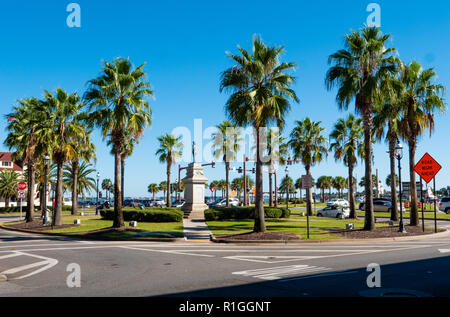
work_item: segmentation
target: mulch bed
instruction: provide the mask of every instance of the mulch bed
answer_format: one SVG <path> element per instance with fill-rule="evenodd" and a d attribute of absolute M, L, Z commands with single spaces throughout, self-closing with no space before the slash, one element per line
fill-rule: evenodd
<path fill-rule="evenodd" d="M 65 224 L 58 226 L 51 226 L 51 222 L 49 226 L 43 226 L 43 220 L 41 219 L 36 219 L 32 222 L 28 222 L 30 223 L 25 222 L 14 224 L 7 225 L 7 227 L 13 228 L 16 229 L 26 229 L 38 231 L 42 231 L 52 229 L 58 229 L 76 227 L 80 225 L 70 224 Z"/>
<path fill-rule="evenodd" d="M 403 233 L 399 232 L 399 227 L 395 226 L 375 228 L 375 230 L 371 231 L 366 231 L 361 229 L 347 230 L 326 230 L 330 233 L 339 235 L 349 239 L 364 239 L 383 238 L 387 238 L 409 236 L 417 236 L 430 234 L 434 234 L 434 229 L 430 228 L 425 228 L 425 232 L 422 231 L 422 226 L 412 226 L 406 225 L 405 228 L 407 232 Z M 438 227 L 438 232 L 446 231 L 443 229 L 439 229 Z"/>
<path fill-rule="evenodd" d="M 301 240 L 301 237 L 297 235 L 293 234 L 289 234 L 277 232 L 265 232 L 261 233 L 249 232 L 251 233 L 246 233 L 234 235 L 231 235 L 219 236 L 218 239 L 237 240 L 278 240 L 282 241 L 291 240 Z"/>
<path fill-rule="evenodd" d="M 107 234 L 122 232 L 140 232 L 141 230 L 137 228 L 131 227 L 127 227 L 115 228 L 109 227 L 111 228 L 104 228 L 87 232 L 85 235 L 94 236 L 101 236 Z"/>

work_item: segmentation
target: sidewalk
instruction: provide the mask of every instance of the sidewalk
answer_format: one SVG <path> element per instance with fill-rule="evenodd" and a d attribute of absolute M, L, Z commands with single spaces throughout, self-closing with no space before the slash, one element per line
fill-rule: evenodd
<path fill-rule="evenodd" d="M 204 219 L 183 219 L 184 233 L 185 239 L 188 240 L 205 240 L 210 241 L 211 232 L 208 227 Z"/>

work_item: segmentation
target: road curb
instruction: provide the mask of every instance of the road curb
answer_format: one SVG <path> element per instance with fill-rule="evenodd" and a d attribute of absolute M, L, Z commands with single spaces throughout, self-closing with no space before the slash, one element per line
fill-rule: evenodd
<path fill-rule="evenodd" d="M 0 274 L 0 282 L 6 282 L 8 280 L 6 275 L 2 274 Z"/>
<path fill-rule="evenodd" d="M 215 238 L 210 240 L 216 243 L 237 244 L 246 244 L 244 243 L 253 244 L 324 244 L 343 243 L 378 242 L 401 241 L 409 241 L 420 240 L 424 238 L 433 238 L 450 237 L 450 231 L 446 230 L 441 232 L 423 235 L 410 236 L 400 237 L 384 238 L 362 239 L 346 239 L 324 240 L 238 240 Z"/>
<path fill-rule="evenodd" d="M 184 238 L 138 238 L 140 237 L 132 238 L 115 238 L 99 237 L 79 235 L 68 235 L 57 233 L 44 233 L 40 231 L 25 229 L 21 229 L 6 227 L 2 224 L 0 224 L 0 229 L 4 229 L 4 230 L 21 232 L 28 233 L 37 234 L 42 236 L 53 237 L 77 238 L 89 240 L 100 241 L 136 241 L 159 242 L 178 242 L 185 241 Z"/>

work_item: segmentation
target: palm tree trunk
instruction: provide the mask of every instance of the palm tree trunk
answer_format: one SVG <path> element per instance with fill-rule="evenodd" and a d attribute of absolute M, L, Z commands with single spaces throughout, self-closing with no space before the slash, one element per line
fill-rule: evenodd
<path fill-rule="evenodd" d="M 225 193 L 226 191 L 226 207 L 229 207 L 229 163 L 225 158 L 226 179 L 226 188 Z"/>
<path fill-rule="evenodd" d="M 74 161 L 72 164 L 73 180 L 72 199 L 72 209 L 71 214 L 73 215 L 77 215 L 77 210 L 78 194 L 77 190 L 78 184 L 78 171 L 79 165 L 78 161 Z"/>
<path fill-rule="evenodd" d="M 373 196 L 372 173 L 372 168 L 371 164 L 372 160 L 372 127 L 373 123 L 372 112 L 371 106 L 365 105 L 363 113 L 364 133 L 364 139 L 365 143 L 364 147 L 365 151 L 365 205 L 365 213 L 364 230 L 375 230 L 375 225 L 373 209 Z"/>
<path fill-rule="evenodd" d="M 263 190 L 262 165 L 260 149 L 260 143 L 261 135 L 263 131 L 256 126 L 254 130 L 256 134 L 256 144 L 257 148 L 256 155 L 256 179 L 255 183 L 256 187 L 255 204 L 255 215 L 254 232 L 266 232 L 265 218 L 263 200 Z"/>
<path fill-rule="evenodd" d="M 113 228 L 119 228 L 124 226 L 124 222 L 122 208 L 122 201 L 121 196 L 122 198 L 121 187 L 121 179 L 120 166 L 121 168 L 120 160 L 120 156 L 121 144 L 115 144 L 114 155 L 115 163 L 114 168 L 115 166 L 114 175 L 114 217 Z"/>
<path fill-rule="evenodd" d="M 5 207 L 8 208 L 10 204 L 10 197 L 9 196 L 5 196 Z"/>
<path fill-rule="evenodd" d="M 170 178 L 171 164 L 171 160 L 170 158 L 167 162 L 167 201 L 166 203 L 167 207 L 171 207 L 171 202 L 170 197 L 171 193 Z"/>
<path fill-rule="evenodd" d="M 311 216 L 313 215 L 312 208 L 312 193 L 311 188 L 307 188 L 306 191 L 306 200 L 307 212 L 309 216 Z M 308 163 L 305 167 L 306 173 L 307 175 L 311 175 L 310 169 L 310 165 Z"/>
<path fill-rule="evenodd" d="M 63 162 L 59 161 L 58 163 L 57 161 L 57 180 L 56 191 L 55 196 L 56 194 L 55 207 L 55 212 L 54 216 L 53 223 L 54 226 L 58 226 L 62 225 L 62 212 L 63 190 L 63 180 L 62 182 L 63 174 Z"/>
<path fill-rule="evenodd" d="M 33 222 L 34 218 L 34 198 L 35 192 L 34 194 L 35 180 L 35 167 L 34 162 L 29 161 L 27 166 L 29 171 L 28 176 L 28 188 L 27 207 L 26 218 L 26 222 Z"/>
<path fill-rule="evenodd" d="M 416 140 L 415 136 L 408 139 L 409 151 L 409 166 L 410 180 L 411 196 L 410 225 L 415 226 L 419 225 L 419 218 L 417 206 L 417 193 L 415 173 L 414 169 L 415 163 Z"/>
<path fill-rule="evenodd" d="M 123 154 L 122 153 L 120 157 L 121 163 L 121 198 L 122 204 L 123 206 L 124 196 L 124 178 L 125 162 L 126 156 Z"/>
<path fill-rule="evenodd" d="M 397 186 L 396 182 L 395 161 L 395 149 L 396 143 L 395 145 L 396 140 L 394 138 L 390 138 L 389 141 L 389 150 L 390 164 L 391 190 L 391 203 L 392 201 L 391 220 L 393 221 L 397 221 L 399 220 L 399 216 L 397 197 L 396 186 Z"/>
<path fill-rule="evenodd" d="M 272 184 L 272 172 L 271 174 L 269 170 L 269 206 L 271 207 L 273 206 L 273 202 L 272 187 L 273 187 Z"/>
<path fill-rule="evenodd" d="M 348 184 L 349 182 L 349 196 L 350 212 L 350 216 L 348 216 L 352 219 L 356 219 L 357 218 L 356 209 L 355 199 L 354 195 L 353 186 L 354 186 L 353 181 L 353 165 L 351 162 L 348 167 L 349 179 Z"/>

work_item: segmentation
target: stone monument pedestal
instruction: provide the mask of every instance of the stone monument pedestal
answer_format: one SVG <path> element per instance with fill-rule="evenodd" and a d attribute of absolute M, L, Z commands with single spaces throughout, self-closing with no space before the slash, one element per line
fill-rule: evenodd
<path fill-rule="evenodd" d="M 184 213 L 184 217 L 190 219 L 204 219 L 204 210 L 208 209 L 208 207 L 205 203 L 205 185 L 208 180 L 204 175 L 202 164 L 198 163 L 191 163 L 187 168 L 187 173 L 186 177 L 182 180 L 185 185 L 184 198 L 185 202 L 181 209 Z"/>

